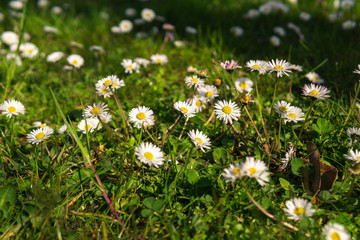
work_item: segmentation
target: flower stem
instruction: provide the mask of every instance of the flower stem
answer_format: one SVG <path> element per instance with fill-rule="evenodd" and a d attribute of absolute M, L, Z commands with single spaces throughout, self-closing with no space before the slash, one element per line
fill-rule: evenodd
<path fill-rule="evenodd" d="M 182 135 L 187 124 L 188 123 L 189 117 L 187 117 L 185 121 L 185 123 L 183 127 L 180 135 L 178 139 L 179 140 L 181 140 Z"/>
<path fill-rule="evenodd" d="M 247 106 L 244 106 L 244 108 L 250 120 L 256 131 L 259 138 L 261 139 L 261 135 L 258 130 L 252 118 L 251 117 L 247 108 Z"/>
<path fill-rule="evenodd" d="M 181 114 L 180 114 L 173 124 L 167 129 L 165 130 L 163 140 L 161 146 L 163 147 L 165 143 L 167 138 L 171 135 L 176 126 L 183 115 Z M 167 132 L 171 129 L 170 133 L 167 136 Z"/>
<path fill-rule="evenodd" d="M 127 119 L 122 107 L 118 97 L 117 93 L 115 92 L 114 96 L 117 104 L 122 116 L 123 120 L 125 124 L 126 135 L 127 134 L 128 136 L 128 132 L 127 125 L 131 131 L 132 129 L 132 128 L 130 124 Z"/>
<path fill-rule="evenodd" d="M 309 108 L 309 110 L 306 115 L 304 121 L 304 122 L 301 129 L 298 139 L 299 141 L 302 135 L 302 133 L 305 127 L 305 125 L 310 114 L 312 110 L 314 104 L 316 100 L 312 100 L 312 102 Z"/>
<path fill-rule="evenodd" d="M 272 102 L 270 110 L 270 115 L 271 115 L 274 105 L 276 94 L 277 90 L 278 78 L 277 76 L 276 79 L 274 87 L 274 91 L 272 99 Z"/>

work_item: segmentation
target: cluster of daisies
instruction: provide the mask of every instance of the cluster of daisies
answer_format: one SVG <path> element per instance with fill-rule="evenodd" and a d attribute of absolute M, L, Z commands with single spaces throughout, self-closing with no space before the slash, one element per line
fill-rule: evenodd
<path fill-rule="evenodd" d="M 150 56 L 150 60 L 143 58 L 135 58 L 134 60 L 130 59 L 123 59 L 121 63 L 121 64 L 124 68 L 126 73 L 132 74 L 133 72 L 140 73 L 140 68 L 142 67 L 146 68 L 150 63 L 154 64 L 158 64 L 162 65 L 167 63 L 168 61 L 168 59 L 166 55 L 162 54 L 154 54 Z"/>

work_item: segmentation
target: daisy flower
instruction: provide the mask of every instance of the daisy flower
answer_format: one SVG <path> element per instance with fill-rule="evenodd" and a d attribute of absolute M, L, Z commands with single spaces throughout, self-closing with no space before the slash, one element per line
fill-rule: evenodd
<path fill-rule="evenodd" d="M 218 97 L 218 91 L 216 87 L 211 85 L 205 85 L 198 88 L 198 95 L 199 97 L 204 99 L 205 101 L 209 101 L 214 100 L 215 97 Z"/>
<path fill-rule="evenodd" d="M 151 9 L 145 8 L 141 11 L 141 15 L 142 19 L 148 22 L 150 22 L 154 20 L 156 16 L 154 11 Z"/>
<path fill-rule="evenodd" d="M 60 60 L 64 55 L 64 53 L 60 51 L 55 51 L 57 52 L 54 52 L 48 55 L 46 61 L 49 62 L 56 62 Z"/>
<path fill-rule="evenodd" d="M 121 33 L 126 33 L 131 32 L 132 28 L 133 30 L 133 25 L 131 21 L 127 20 L 122 20 L 119 24 L 120 29 Z"/>
<path fill-rule="evenodd" d="M 260 14 L 260 12 L 256 9 L 250 9 L 244 16 L 244 18 L 250 19 L 254 19 L 258 17 Z"/>
<path fill-rule="evenodd" d="M 110 113 L 106 112 L 102 113 L 104 114 L 100 114 L 102 115 L 98 117 L 100 117 L 100 124 L 107 123 L 109 123 L 112 119 L 112 115 Z"/>
<path fill-rule="evenodd" d="M 188 103 L 184 101 L 179 101 L 175 103 L 174 104 L 174 108 L 182 113 L 185 117 L 190 118 L 195 116 L 195 108 Z"/>
<path fill-rule="evenodd" d="M 246 63 L 246 67 L 250 69 L 251 71 L 255 71 L 255 70 L 259 72 L 261 74 L 262 74 L 266 73 L 267 67 L 267 65 L 265 61 L 259 60 L 251 60 Z"/>
<path fill-rule="evenodd" d="M 102 102 L 88 106 L 87 107 L 84 111 L 85 117 L 87 118 L 100 116 L 105 113 L 105 112 L 109 110 L 109 109 L 105 103 Z"/>
<path fill-rule="evenodd" d="M 231 101 L 218 101 L 215 105 L 215 113 L 218 119 L 225 121 L 226 125 L 229 122 L 231 125 L 233 122 L 233 120 L 237 121 L 241 114 L 240 111 L 239 107 L 235 103 L 230 100 Z"/>
<path fill-rule="evenodd" d="M 347 134 L 350 139 L 350 144 L 351 144 L 353 140 L 355 143 L 359 141 L 358 140 L 360 136 L 360 128 L 350 127 L 352 128 L 348 128 L 347 130 Z"/>
<path fill-rule="evenodd" d="M 240 68 L 242 67 L 240 66 L 239 66 L 237 61 L 233 60 L 230 61 L 226 60 L 225 62 L 221 62 L 220 65 L 221 67 L 230 73 L 234 71 L 235 69 Z"/>
<path fill-rule="evenodd" d="M 44 32 L 49 33 L 56 33 L 54 34 L 59 33 L 59 30 L 57 28 L 49 26 L 44 26 L 43 29 Z"/>
<path fill-rule="evenodd" d="M 115 75 L 111 75 L 104 78 L 102 79 L 97 82 L 95 86 L 100 89 L 103 87 L 109 88 L 109 90 L 112 89 L 117 89 L 123 86 L 125 86 L 125 84 L 124 80 L 119 80 L 119 78 Z"/>
<path fill-rule="evenodd" d="M 281 42 L 280 38 L 278 36 L 272 35 L 270 38 L 270 43 L 274 46 L 276 47 L 280 46 Z"/>
<path fill-rule="evenodd" d="M 224 178 L 226 182 L 231 182 L 233 183 L 237 180 L 235 179 L 241 178 L 241 165 L 240 163 L 236 163 L 233 165 L 232 163 L 228 168 L 224 169 L 224 171 L 222 175 Z"/>
<path fill-rule="evenodd" d="M 308 79 L 310 81 L 316 84 L 320 84 L 324 83 L 324 80 L 319 76 L 320 75 L 314 72 L 309 72 L 309 73 L 305 75 Z"/>
<path fill-rule="evenodd" d="M 347 30 L 352 29 L 356 26 L 356 22 L 354 21 L 349 20 L 344 22 L 343 23 L 342 25 L 343 29 Z"/>
<path fill-rule="evenodd" d="M 300 108 L 291 106 L 293 107 L 290 107 L 285 114 L 284 112 L 281 117 L 284 119 L 285 124 L 292 121 L 296 123 L 298 122 L 296 121 L 300 121 L 304 120 L 303 115 L 304 117 L 304 114 Z"/>
<path fill-rule="evenodd" d="M 287 75 L 288 77 L 288 73 L 291 72 L 291 64 L 284 60 L 280 60 L 276 59 L 275 61 L 273 60 L 267 62 L 267 68 L 270 72 L 268 73 L 271 73 L 275 71 L 277 74 L 277 76 L 278 78 L 283 76 L 283 74 Z"/>
<path fill-rule="evenodd" d="M 37 56 L 39 52 L 38 48 L 33 44 L 31 43 L 25 43 L 20 45 L 19 50 L 21 52 L 21 56 L 25 58 L 29 58 L 31 59 Z"/>
<path fill-rule="evenodd" d="M 188 135 L 193 143 L 196 145 L 194 146 L 200 147 L 200 148 L 204 153 L 205 151 L 205 149 L 210 149 L 210 145 L 211 145 L 209 137 L 202 133 L 204 132 L 197 130 L 196 131 L 192 130 L 190 131 L 189 131 Z"/>
<path fill-rule="evenodd" d="M 314 209 L 312 209 L 312 204 L 307 200 L 299 198 L 295 198 L 285 202 L 286 209 L 285 207 L 284 210 L 289 219 L 291 219 L 297 221 L 303 218 L 304 217 L 311 217 L 316 210 Z"/>
<path fill-rule="evenodd" d="M 197 96 L 194 96 L 191 101 L 192 105 L 192 106 L 195 110 L 196 114 L 198 112 L 201 112 L 204 107 L 204 106 L 206 102 L 207 101 L 202 98 Z"/>
<path fill-rule="evenodd" d="M 311 97 L 317 99 L 324 99 L 330 97 L 330 95 L 327 95 L 331 92 L 326 87 L 318 85 L 316 85 L 312 83 L 313 84 L 308 85 L 304 85 L 302 89 L 303 92 L 302 95 Z"/>
<path fill-rule="evenodd" d="M 255 159 L 254 157 L 246 157 L 246 161 L 242 164 L 241 169 L 241 175 L 250 177 L 251 178 L 255 178 L 260 185 L 263 186 L 268 182 L 269 182 L 269 177 L 270 173 L 269 173 L 266 165 L 263 161 Z"/>
<path fill-rule="evenodd" d="M 125 11 L 125 15 L 128 17 L 134 17 L 136 14 L 136 9 L 132 8 L 126 8 Z"/>
<path fill-rule="evenodd" d="M 354 5 L 354 1 L 350 0 L 343 0 L 341 3 L 341 8 L 346 9 L 346 10 L 352 8 Z"/>
<path fill-rule="evenodd" d="M 96 129 L 101 129 L 102 127 L 98 119 L 96 118 L 88 118 L 85 120 L 86 119 L 81 120 L 79 124 L 78 125 L 78 130 L 85 134 L 87 134 L 87 132 L 92 132 Z"/>
<path fill-rule="evenodd" d="M 284 158 L 281 158 L 282 165 L 281 166 L 282 168 L 286 168 L 286 167 L 290 161 L 294 158 L 295 149 L 293 144 L 290 141 L 288 144 L 288 151 L 286 153 Z"/>
<path fill-rule="evenodd" d="M 185 32 L 190 33 L 188 34 L 196 35 L 198 31 L 197 30 L 197 29 L 191 26 L 186 26 L 185 28 Z"/>
<path fill-rule="evenodd" d="M 325 237 L 325 240 L 350 240 L 351 237 L 343 225 L 336 223 L 326 223 L 328 224 L 324 225 L 322 232 Z"/>
<path fill-rule="evenodd" d="M 79 55 L 77 54 L 73 54 L 67 57 L 67 62 L 71 65 L 76 68 L 80 68 L 84 63 L 84 59 Z"/>
<path fill-rule="evenodd" d="M 164 155 L 160 148 L 156 146 L 151 143 L 145 142 L 144 142 L 135 148 L 135 153 L 140 161 L 150 166 L 154 166 L 157 168 L 164 163 Z"/>
<path fill-rule="evenodd" d="M 17 34 L 13 32 L 9 31 L 6 31 L 1 34 L 1 41 L 6 44 L 10 46 L 10 45 L 17 44 L 18 44 L 19 40 L 19 38 Z"/>
<path fill-rule="evenodd" d="M 102 53 L 104 52 L 104 48 L 101 46 L 97 45 L 93 45 L 89 47 L 89 51 L 93 52 L 94 53 Z"/>
<path fill-rule="evenodd" d="M 348 153 L 344 155 L 345 158 L 352 161 L 359 162 L 360 162 L 360 151 L 359 151 L 356 149 L 355 151 L 351 149 L 349 149 Z"/>
<path fill-rule="evenodd" d="M 39 127 L 44 128 L 48 127 L 46 123 L 43 123 L 39 121 L 37 121 L 33 123 L 33 126 L 36 127 L 41 128 Z"/>
<path fill-rule="evenodd" d="M 358 66 L 358 69 L 355 69 L 353 72 L 353 73 L 360 74 L 360 63 Z"/>
<path fill-rule="evenodd" d="M 67 125 L 65 124 L 61 126 L 58 131 L 59 134 L 64 134 L 65 132 L 66 130 L 67 132 Z"/>
<path fill-rule="evenodd" d="M 154 125 L 155 120 L 154 119 L 153 112 L 150 108 L 143 106 L 139 106 L 141 107 L 134 108 L 130 111 L 129 116 L 129 121 L 134 123 L 134 126 L 138 128 L 151 126 Z"/>
<path fill-rule="evenodd" d="M 28 142 L 32 144 L 38 145 L 41 141 L 42 142 L 50 137 L 50 135 L 54 132 L 52 128 L 48 127 L 44 128 L 39 128 L 30 132 L 26 137 Z"/>
<path fill-rule="evenodd" d="M 286 34 L 286 30 L 285 32 L 284 28 L 280 27 L 274 27 L 273 30 L 275 33 L 282 37 L 284 37 Z"/>
<path fill-rule="evenodd" d="M 196 73 L 198 71 L 196 67 L 190 66 L 187 68 L 187 72 L 192 73 Z"/>
<path fill-rule="evenodd" d="M 132 74 L 134 70 L 137 73 L 141 72 L 140 71 L 140 66 L 135 62 L 134 62 L 130 59 L 123 59 L 121 63 L 121 64 L 125 69 L 125 73 L 129 73 Z"/>
<path fill-rule="evenodd" d="M 230 28 L 230 32 L 234 34 L 233 35 L 236 37 L 239 37 L 243 35 L 244 31 L 241 27 L 237 26 L 234 26 Z"/>
<path fill-rule="evenodd" d="M 150 58 L 152 62 L 152 63 L 157 64 L 162 64 L 160 65 L 167 63 L 168 61 L 168 59 L 166 55 L 156 54 L 155 54 L 150 57 Z"/>
<path fill-rule="evenodd" d="M 303 70 L 302 66 L 294 64 L 291 64 L 291 69 L 297 71 L 302 72 Z"/>
<path fill-rule="evenodd" d="M 252 91 L 253 90 L 252 85 L 253 87 L 253 83 L 249 78 L 245 77 L 242 77 L 235 80 L 235 86 L 239 93 L 248 92 L 248 93 Z"/>
<path fill-rule="evenodd" d="M 281 115 L 287 113 L 287 111 L 291 108 L 291 104 L 285 101 L 279 101 L 275 104 L 274 109 L 277 113 Z"/>
<path fill-rule="evenodd" d="M 252 97 L 250 93 L 244 92 L 240 94 L 240 101 L 243 106 L 245 106 L 249 104 L 250 102 L 254 102 L 254 100 L 252 100 Z"/>
<path fill-rule="evenodd" d="M 304 21 L 309 21 L 311 19 L 311 15 L 309 13 L 305 12 L 301 12 L 299 16 L 300 19 Z"/>
<path fill-rule="evenodd" d="M 184 79 L 186 84 L 190 87 L 194 86 L 196 88 L 200 86 L 203 86 L 204 84 L 204 80 L 200 78 L 195 75 L 191 76 L 193 77 L 188 76 L 184 77 L 186 78 Z"/>
<path fill-rule="evenodd" d="M 10 118 L 14 115 L 24 114 L 25 110 L 25 109 L 24 105 L 20 102 L 12 99 L 13 100 L 4 101 L 0 106 L 0 111 L 2 115 L 6 115 L 6 117 Z"/>
<path fill-rule="evenodd" d="M 138 64 L 146 68 L 149 63 L 150 65 L 150 61 L 148 59 L 142 58 L 135 58 L 134 61 Z"/>
<path fill-rule="evenodd" d="M 207 78 L 208 77 L 207 73 L 207 69 L 203 69 L 203 70 L 197 72 L 197 73 L 200 77 Z"/>

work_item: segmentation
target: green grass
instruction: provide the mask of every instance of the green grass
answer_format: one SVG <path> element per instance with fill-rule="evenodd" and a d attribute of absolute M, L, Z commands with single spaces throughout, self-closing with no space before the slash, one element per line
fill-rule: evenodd
<path fill-rule="evenodd" d="M 324 1 L 321 7 L 316 1 L 301 1 L 298 6 L 291 6 L 288 14 L 272 14 L 249 20 L 242 17 L 250 8 L 257 8 L 264 1 L 196 1 L 192 0 L 176 1 L 157 0 L 152 2 L 114 1 L 74 1 L 71 8 L 58 17 L 49 11 L 37 9 L 35 2 L 29 0 L 24 21 L 24 32 L 30 33 L 31 40 L 46 56 L 55 51 L 63 51 L 65 55 L 80 54 L 86 60 L 83 67 L 71 72 L 62 69 L 66 62 L 66 56 L 58 63 L 47 63 L 45 57 L 23 60 L 23 65 L 14 69 L 4 56 L 0 62 L 0 97 L 22 101 L 26 109 L 25 114 L 10 119 L 2 115 L 0 121 L 0 238 L 7 239 L 272 239 L 306 239 L 307 234 L 313 239 L 321 239 L 322 226 L 329 221 L 343 224 L 354 240 L 360 238 L 359 195 L 360 180 L 348 172 L 352 162 L 343 158 L 350 148 L 359 149 L 359 143 L 350 144 L 345 131 L 350 127 L 359 127 L 359 109 L 353 103 L 357 102 L 358 75 L 353 73 L 359 62 L 359 26 L 352 30 L 343 30 L 340 22 L 330 23 L 326 16 L 332 12 L 331 1 Z M 204 126 L 214 109 L 209 105 L 186 124 L 183 117 L 161 149 L 165 155 L 165 163 L 158 168 L 146 166 L 136 158 L 135 149 L 141 142 L 153 142 L 149 135 L 136 128 L 127 132 L 114 97 L 104 99 L 96 94 L 95 82 L 114 73 L 127 84 L 116 92 L 127 116 L 132 108 L 145 105 L 153 110 L 156 125 L 148 129 L 152 137 L 160 142 L 164 140 L 164 133 L 179 115 L 172 104 L 190 98 L 194 92 L 183 82 L 189 65 L 208 70 L 207 85 L 219 77 L 223 82 L 216 100 L 230 99 L 241 105 L 229 74 L 220 68 L 216 59 L 237 59 L 243 68 L 233 73 L 234 78 L 247 75 L 258 87 L 258 96 L 254 88 L 252 94 L 254 101 L 247 108 L 261 136 L 259 138 L 245 109 L 241 107 L 241 117 L 234 124 L 239 134 L 217 119 Z M 170 61 L 164 65 L 151 64 L 139 74 L 125 74 L 121 64 L 122 59 L 147 58 L 160 51 L 164 33 L 159 22 L 137 26 L 131 34 L 111 35 L 110 28 L 124 18 L 125 7 L 135 7 L 139 13 L 144 6 L 150 8 L 176 26 L 176 38 L 185 41 L 185 48 L 177 48 L 169 42 L 162 52 Z M 331 90 L 330 98 L 316 101 L 307 121 L 283 124 L 279 132 L 279 116 L 273 112 L 269 116 L 276 84 L 275 101 L 285 100 L 302 109 L 305 114 L 310 111 L 311 100 L 301 95 L 302 85 L 309 83 L 304 75 L 314 69 L 325 79 L 325 86 Z M 243 178 L 233 184 L 225 182 L 222 173 L 231 164 L 245 161 L 246 156 L 254 156 L 267 164 L 271 173 L 270 182 L 261 188 L 255 179 Z M 316 167 L 305 160 L 309 157 L 306 144 L 309 140 L 318 147 L 322 161 L 338 170 L 338 175 L 334 185 L 316 194 L 306 187 L 307 177 L 312 184 Z M 277 84 L 274 74 L 259 75 L 244 68 L 247 61 L 253 59 L 276 59 L 285 59 L 303 67 L 305 71 L 280 78 Z M 86 135 L 77 130 L 77 124 L 81 121 L 83 108 L 101 101 L 107 102 L 114 119 L 99 131 Z M 74 128 L 68 135 L 53 134 L 49 140 L 36 146 L 27 143 L 26 136 L 33 128 L 32 123 L 36 121 L 44 122 L 57 131 L 65 119 Z M 296 222 L 288 219 L 283 210 L 286 201 L 295 197 L 313 200 L 316 212 L 312 217 Z M 186 133 L 192 129 L 200 129 L 213 141 L 218 138 L 205 153 L 194 147 Z M 8 2 L 0 2 L 0 10 L 5 13 L 5 21 L 0 24 L 0 32 L 11 31 L 20 32 L 22 20 L 11 18 L 6 12 Z M 283 26 L 287 32 L 280 47 L 272 47 L 269 40 L 275 26 Z M 279 167 L 289 141 L 296 147 L 296 156 L 284 170 Z M 301 27 L 306 40 L 301 43 L 295 33 L 286 27 L 289 21 Z M 102 183 L 125 228 L 117 221 L 105 200 Z M 236 39 L 228 31 L 234 24 L 244 28 L 244 35 Z M 357 3 L 350 13 L 345 13 L 344 19 L 358 20 L 360 7 Z M 50 37 L 41 30 L 46 25 L 57 27 L 62 33 Z M 312 13 L 311 22 L 302 22 L 297 17 L 302 10 Z M 97 56 L 88 50 L 90 45 L 104 46 L 105 52 Z M 186 25 L 198 27 L 199 33 L 192 37 L 184 31 Z M 251 194 L 257 203 L 276 219 L 268 218 L 246 194 Z M 149 38 L 138 40 L 135 36 L 137 30 L 149 32 Z M 69 45 L 72 40 L 84 45 L 83 50 Z M 158 35 L 151 35 L 153 24 L 161 28 Z M 98 15 L 102 10 L 109 13 L 109 19 L 103 19 Z M 296 226 L 297 231 L 289 229 L 283 222 Z M 91 169 L 91 163 L 95 167 L 99 180 Z M 63 1 L 53 1 L 53 5 L 61 5 Z M 288 93 L 292 78 L 292 94 Z M 0 49 L 9 49 L 3 43 Z M 178 139 L 184 127 L 182 139 Z M 7 79 L 11 84 L 6 88 Z"/>

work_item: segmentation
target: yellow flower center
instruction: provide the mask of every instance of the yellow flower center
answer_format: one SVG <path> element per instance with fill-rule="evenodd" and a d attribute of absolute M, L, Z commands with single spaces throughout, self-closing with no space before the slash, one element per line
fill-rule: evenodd
<path fill-rule="evenodd" d="M 246 88 L 247 84 L 246 82 L 241 82 L 240 85 L 241 88 Z"/>
<path fill-rule="evenodd" d="M 196 137 L 195 140 L 198 144 L 203 144 L 203 142 L 200 138 Z"/>
<path fill-rule="evenodd" d="M 29 54 L 32 53 L 33 50 L 32 49 L 28 49 L 28 52 Z"/>
<path fill-rule="evenodd" d="M 162 61 L 160 60 L 162 59 L 158 58 L 155 60 L 159 63 Z"/>
<path fill-rule="evenodd" d="M 115 87 L 120 84 L 117 83 L 113 83 L 112 86 L 113 87 Z"/>
<path fill-rule="evenodd" d="M 331 235 L 331 239 L 334 240 L 341 240 L 341 239 L 340 235 L 336 232 L 333 232 Z"/>
<path fill-rule="evenodd" d="M 252 67 L 256 69 L 260 68 L 261 67 L 257 64 L 253 65 Z"/>
<path fill-rule="evenodd" d="M 127 27 L 128 29 L 128 25 L 126 24 L 122 26 L 126 29 Z"/>
<path fill-rule="evenodd" d="M 280 106 L 279 109 L 281 112 L 287 112 L 287 108 L 284 106 Z"/>
<path fill-rule="evenodd" d="M 106 88 L 104 88 L 100 90 L 104 93 L 108 93 L 106 92 L 110 91 Z"/>
<path fill-rule="evenodd" d="M 360 163 L 360 156 L 358 156 L 358 160 Z"/>
<path fill-rule="evenodd" d="M 294 113 L 290 113 L 289 112 L 288 117 L 296 118 L 297 116 L 298 115 Z"/>
<path fill-rule="evenodd" d="M 8 106 L 8 111 L 11 112 L 15 112 L 16 110 L 16 108 L 12 106 L 10 106 L 9 108 Z"/>
<path fill-rule="evenodd" d="M 279 65 L 277 65 L 273 68 L 277 71 L 281 71 L 283 68 L 283 66 Z"/>
<path fill-rule="evenodd" d="M 206 92 L 205 96 L 207 97 L 211 97 L 213 94 L 213 92 L 211 91 L 207 91 L 209 92 Z"/>
<path fill-rule="evenodd" d="M 250 175 L 251 176 L 258 171 L 256 170 L 258 169 L 252 168 L 249 169 Z"/>
<path fill-rule="evenodd" d="M 87 123 L 84 127 L 84 130 L 87 130 L 91 128 L 92 127 L 88 124 Z"/>
<path fill-rule="evenodd" d="M 149 13 L 144 14 L 148 17 L 150 17 L 152 15 Z"/>
<path fill-rule="evenodd" d="M 199 81 L 198 80 L 197 78 L 192 78 L 191 81 L 195 83 Z"/>
<path fill-rule="evenodd" d="M 95 115 L 99 114 L 100 113 L 100 109 L 98 107 L 94 107 L 91 111 L 92 114 Z"/>
<path fill-rule="evenodd" d="M 304 214 L 305 211 L 303 207 L 297 207 L 294 209 L 294 213 L 297 215 L 301 215 Z"/>
<path fill-rule="evenodd" d="M 222 110 L 225 114 L 229 114 L 233 111 L 232 110 L 230 106 L 226 106 L 222 108 Z"/>
<path fill-rule="evenodd" d="M 152 160 L 153 158 L 153 154 L 149 152 L 145 152 L 144 155 L 147 160 Z"/>
<path fill-rule="evenodd" d="M 146 116 L 145 115 L 143 112 L 139 112 L 136 116 L 139 120 L 141 120 L 145 119 Z"/>
<path fill-rule="evenodd" d="M 108 81 L 107 79 L 104 83 L 105 86 L 111 85 L 109 84 L 112 84 L 112 81 L 108 79 Z"/>
<path fill-rule="evenodd" d="M 319 95 L 318 91 L 315 89 L 309 92 L 310 97 L 311 96 L 315 96 Z"/>
<path fill-rule="evenodd" d="M 179 108 L 185 113 L 188 113 L 188 109 L 184 107 Z"/>
<path fill-rule="evenodd" d="M 345 2 L 345 6 L 348 7 L 350 6 L 350 3 L 349 2 Z"/>
<path fill-rule="evenodd" d="M 242 94 L 241 99 L 240 98 L 241 102 L 245 103 L 249 103 L 250 102 L 250 98 L 249 95 L 245 94 Z"/>
<path fill-rule="evenodd" d="M 35 138 L 38 140 L 42 139 L 43 137 L 44 139 L 45 133 L 43 132 L 39 132 L 41 133 L 36 134 Z"/>
<path fill-rule="evenodd" d="M 238 168 L 236 167 L 233 172 L 234 175 L 239 175 L 240 173 L 240 168 Z"/>
<path fill-rule="evenodd" d="M 44 124 L 40 124 L 39 126 L 43 128 L 44 128 L 48 127 Z"/>
<path fill-rule="evenodd" d="M 77 60 L 73 60 L 72 62 L 74 65 L 78 64 L 78 61 Z"/>
<path fill-rule="evenodd" d="M 221 79 L 216 79 L 215 78 L 214 83 L 216 86 L 220 86 L 221 84 Z"/>
<path fill-rule="evenodd" d="M 196 103 L 197 108 L 198 107 L 201 107 L 202 105 L 201 99 L 200 101 L 199 99 Z"/>
<path fill-rule="evenodd" d="M 130 69 L 133 69 L 133 66 L 131 64 L 127 67 Z"/>

